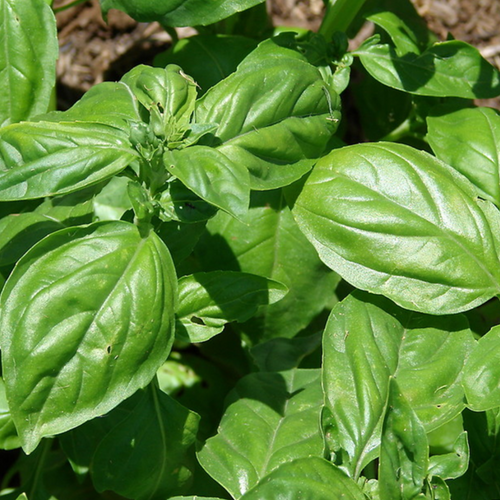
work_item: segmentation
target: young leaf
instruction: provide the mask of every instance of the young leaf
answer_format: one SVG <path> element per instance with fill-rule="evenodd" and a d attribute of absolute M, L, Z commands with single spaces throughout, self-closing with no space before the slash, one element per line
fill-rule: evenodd
<path fill-rule="evenodd" d="M 342 471 L 330 462 L 322 458 L 310 456 L 283 463 L 283 464 L 260 481 L 258 485 L 241 497 L 241 500 L 257 500 L 270 499 L 291 500 L 305 499 L 324 500 L 340 499 L 345 500 L 367 500 L 359 486 Z"/>
<path fill-rule="evenodd" d="M 183 184 L 207 202 L 223 210 L 237 218 L 243 217 L 248 209 L 250 189 L 248 172 L 243 164 L 233 162 L 217 149 L 201 146 L 194 146 L 181 150 L 166 151 L 163 158 L 166 167 L 171 174 L 181 180 Z"/>
<path fill-rule="evenodd" d="M 99 492 L 112 490 L 128 498 L 139 500 L 162 500 L 176 493 L 182 493 L 191 479 L 194 459 L 194 446 L 199 417 L 162 392 L 152 384 L 143 391 L 142 398 L 131 413 L 106 435 L 95 452 L 92 463 L 91 472 L 94 485 Z"/>
<path fill-rule="evenodd" d="M 64 432 L 108 411 L 149 382 L 168 354 L 173 341 L 174 315 L 177 279 L 169 253 L 161 240 L 153 233 L 143 238 L 135 226 L 124 222 L 112 222 L 61 230 L 49 236 L 33 247 L 19 262 L 5 285 L 0 298 L 0 312 L 2 360 L 8 400 L 12 415 L 26 452 L 33 451 L 42 437 Z"/>
<path fill-rule="evenodd" d="M 116 128 L 95 123 L 75 122 L 62 123 L 39 122 L 15 124 L 0 130 L 0 201 L 20 200 L 32 199 L 74 192 L 109 178 L 126 168 L 138 156 L 129 144 L 127 135 Z"/>
<path fill-rule="evenodd" d="M 500 152 L 499 148 L 500 140 L 500 116 L 497 110 L 487 108 L 470 108 L 446 113 L 440 116 L 431 116 L 427 117 L 428 131 L 427 138 L 436 156 L 455 168 L 469 179 L 476 186 L 478 194 L 500 207 Z"/>
<path fill-rule="evenodd" d="M 110 9 L 117 9 L 123 11 L 136 20 L 142 22 L 157 21 L 166 26 L 180 27 L 184 26 L 209 25 L 226 18 L 236 13 L 247 9 L 262 2 L 264 0 L 212 0 L 209 4 L 204 0 L 101 0 L 101 6 L 104 17 Z"/>
<path fill-rule="evenodd" d="M 401 144 L 379 143 L 355 145 L 335 150 L 317 163 L 295 203 L 293 213 L 301 229 L 316 248 L 323 261 L 356 287 L 387 296 L 405 308 L 432 314 L 447 314 L 468 310 L 485 302 L 500 292 L 500 266 L 497 246 L 500 239 L 500 215 L 494 206 L 477 199 L 473 186 L 452 168 L 426 153 Z"/>
<path fill-rule="evenodd" d="M 30 119 L 39 114 L 47 112 L 55 83 L 56 63 L 58 52 L 57 34 L 55 18 L 51 8 L 42 0 L 0 0 L 0 90 L 2 97 L 0 101 L 0 127 L 10 124 Z"/>
<path fill-rule="evenodd" d="M 322 456 L 324 445 L 319 429 L 319 413 L 323 402 L 319 370 L 294 370 L 278 373 L 259 373 L 251 374 L 242 379 L 228 397 L 230 403 L 223 417 L 217 435 L 209 439 L 198 454 L 198 458 L 204 469 L 230 492 L 233 497 L 238 498 L 252 488 L 269 473 L 281 465 L 297 458 L 312 456 Z M 259 498 L 273 498 L 265 495 Z"/>
<path fill-rule="evenodd" d="M 227 271 L 215 271 L 208 273 L 198 273 L 180 278 L 179 283 L 179 305 L 176 312 L 178 320 L 183 328 L 177 332 L 177 338 L 189 342 L 202 342 L 221 332 L 225 324 L 232 321 L 244 322 L 254 315 L 259 305 L 272 304 L 282 299 L 286 294 L 287 288 L 280 283 L 257 275 Z"/>
<path fill-rule="evenodd" d="M 359 47 L 354 54 L 359 56 L 364 67 L 375 79 L 388 86 L 414 94 L 420 95 L 442 97 L 459 97 L 471 99 L 493 98 L 500 94 L 500 75 L 497 69 L 484 59 L 476 48 L 464 42 L 455 40 L 436 43 L 421 54 L 409 53 L 399 56 L 391 45 L 379 44 L 370 39 Z"/>
<path fill-rule="evenodd" d="M 469 457 L 470 455 L 467 437 L 467 432 L 463 431 L 459 436 L 454 444 L 452 452 L 439 455 L 434 455 L 429 458 L 429 474 L 433 476 L 438 476 L 444 479 L 454 479 L 463 475 L 466 471 L 469 465 Z"/>
<path fill-rule="evenodd" d="M 465 360 L 474 343 L 473 337 L 465 318 L 460 316 L 434 317 L 417 314 L 399 308 L 386 299 L 357 291 L 334 307 L 324 333 L 323 344 L 323 383 L 327 410 L 323 417 L 327 439 L 332 450 L 342 462 L 342 468 L 357 480 L 366 465 L 377 456 L 377 449 L 380 443 L 381 427 L 386 409 L 390 376 L 396 377 L 401 390 L 428 432 L 456 417 L 464 408 L 464 396 L 460 381 Z"/>
<path fill-rule="evenodd" d="M 219 214 L 207 224 L 208 234 L 203 238 L 195 251 L 203 269 L 207 271 L 220 269 L 239 271 L 260 275 L 282 283 L 289 288 L 289 293 L 280 302 L 265 307 L 246 325 L 240 325 L 254 340 L 263 340 L 275 337 L 292 337 L 305 327 L 326 307 L 335 300 L 334 291 L 339 280 L 338 276 L 323 265 L 313 247 L 298 229 L 285 202 L 281 191 L 272 191 L 252 194 L 252 206 L 242 223 L 223 213 Z"/>
<path fill-rule="evenodd" d="M 421 493 L 427 473 L 428 465 L 428 446 L 424 427 L 401 392 L 394 378 L 391 378 L 389 383 L 388 408 L 384 421 L 381 443 L 379 478 L 380 497 L 389 500 L 413 500 Z"/>
<path fill-rule="evenodd" d="M 471 354 L 464 368 L 463 383 L 468 405 L 473 411 L 483 411 L 495 408 L 500 406 L 500 388 L 498 382 L 500 375 L 500 326 L 496 326 L 490 330 L 487 334 L 480 338 L 476 347 Z"/>

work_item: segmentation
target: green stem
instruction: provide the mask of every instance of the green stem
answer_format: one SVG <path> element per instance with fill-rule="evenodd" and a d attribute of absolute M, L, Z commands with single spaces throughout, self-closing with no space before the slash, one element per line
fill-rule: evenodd
<path fill-rule="evenodd" d="M 87 1 L 88 0 L 73 0 L 75 1 L 68 3 L 70 4 L 63 5 L 57 8 L 55 8 L 53 9 L 54 13 L 58 13 L 68 9 L 72 7 L 76 6 Z"/>
<path fill-rule="evenodd" d="M 323 35 L 327 40 L 331 39 L 334 33 L 338 31 L 342 32 L 346 32 L 352 22 L 360 10 L 367 0 L 329 0 L 326 8 L 326 12 L 318 32 Z"/>

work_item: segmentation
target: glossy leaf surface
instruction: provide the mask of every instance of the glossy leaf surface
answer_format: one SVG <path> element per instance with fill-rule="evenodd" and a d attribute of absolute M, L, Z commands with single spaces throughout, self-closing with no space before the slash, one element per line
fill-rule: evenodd
<path fill-rule="evenodd" d="M 433 314 L 446 314 L 468 310 L 485 302 L 500 292 L 500 270 L 498 250 L 500 215 L 494 206 L 478 199 L 471 184 L 453 169 L 428 154 L 400 144 L 377 143 L 351 146 L 335 150 L 317 163 L 295 203 L 293 213 L 301 229 L 316 248 L 323 261 L 356 287 L 387 296 L 405 308 Z"/>
<path fill-rule="evenodd" d="M 9 125 L 0 131 L 0 201 L 39 198 L 72 192 L 93 185 L 118 173 L 136 158 L 136 154 L 130 147 L 126 135 L 115 128 L 94 123 L 61 123 L 39 122 Z"/>
<path fill-rule="evenodd" d="M 476 187 L 479 195 L 500 206 L 500 153 L 499 149 L 500 139 L 500 115 L 496 110 L 488 108 L 471 108 L 446 113 L 441 116 L 431 116 L 427 118 L 428 130 L 428 141 L 437 157 L 452 166 L 468 178 Z"/>
<path fill-rule="evenodd" d="M 249 375 L 240 381 L 235 389 L 228 395 L 230 404 L 225 413 L 216 436 L 208 440 L 197 456 L 206 471 L 229 491 L 233 497 L 238 498 L 252 488 L 269 473 L 281 465 L 297 458 L 309 456 L 321 456 L 323 452 L 323 441 L 319 431 L 319 412 L 322 405 L 322 394 L 319 370 L 292 370 L 281 373 L 258 373 Z"/>
<path fill-rule="evenodd" d="M 101 0 L 101 5 L 104 15 L 111 9 L 117 9 L 125 12 L 137 21 L 159 21 L 162 25 L 178 27 L 182 26 L 209 25 L 226 18 L 236 13 L 247 9 L 262 2 L 262 0 L 215 0 L 208 3 L 202 0 Z"/>
<path fill-rule="evenodd" d="M 451 420 L 464 409 L 464 394 L 461 385 L 461 374 L 466 359 L 475 344 L 465 318 L 460 316 L 440 317 L 425 316 L 400 309 L 388 300 L 357 291 L 334 307 L 324 333 L 323 383 L 327 410 L 323 418 L 324 425 L 332 450 L 343 458 L 343 467 L 353 478 L 358 478 L 362 470 L 377 454 L 388 394 L 390 377 L 395 377 L 402 392 L 428 432 Z"/>
<path fill-rule="evenodd" d="M 335 497 L 347 500 L 362 500 L 366 498 L 359 487 L 339 469 L 330 462 L 318 457 L 307 457 L 284 463 L 261 481 L 258 485 L 243 496 L 240 500 L 260 500 L 264 499 L 297 500 L 330 500 Z"/>
<path fill-rule="evenodd" d="M 89 226 L 58 231 L 35 246 L 20 260 L 3 289 L 1 297 L 2 364 L 4 368 L 9 405 L 26 453 L 32 452 L 42 437 L 66 431 L 108 411 L 149 382 L 168 354 L 173 341 L 174 307 L 177 280 L 168 250 L 155 234 L 142 238 L 135 226 L 124 222 L 94 224 Z"/>
<path fill-rule="evenodd" d="M 260 190 L 276 188 L 287 185 L 301 177 L 313 165 L 309 160 L 319 157 L 323 152 L 328 141 L 337 128 L 340 117 L 340 101 L 338 95 L 323 79 L 318 69 L 310 64 L 296 51 L 284 48 L 267 40 L 241 63 L 237 71 L 211 89 L 197 102 L 196 121 L 202 123 L 217 123 L 218 127 L 214 134 L 213 145 L 235 163 L 244 163 L 250 172 L 252 188 Z"/>
<path fill-rule="evenodd" d="M 421 54 L 407 53 L 399 57 L 394 48 L 388 44 L 366 43 L 354 52 L 360 56 L 363 65 L 372 76 L 385 85 L 414 94 L 420 95 L 442 97 L 450 96 L 466 98 L 492 98 L 500 94 L 500 76 L 498 70 L 484 59 L 476 48 L 462 41 L 452 40 L 435 44 Z"/>
<path fill-rule="evenodd" d="M 303 328 L 329 304 L 335 300 L 334 291 L 339 279 L 337 275 L 329 270 L 319 259 L 313 247 L 302 234 L 295 223 L 280 191 L 256 193 L 252 196 L 252 205 L 247 216 L 240 222 L 221 212 L 207 224 L 208 234 L 200 240 L 196 253 L 203 268 L 208 271 L 220 269 L 239 271 L 260 275 L 282 283 L 288 287 L 289 292 L 284 299 L 277 303 L 263 308 L 245 330 L 256 339 L 258 333 L 261 340 L 276 337 L 292 337 Z"/>
<path fill-rule="evenodd" d="M 496 326 L 479 340 L 465 367 L 463 382 L 468 406 L 475 411 L 483 411 L 495 408 L 500 406 L 500 389 L 498 382 L 500 375 L 500 326 Z"/>
<path fill-rule="evenodd" d="M 282 284 L 257 275 L 227 271 L 215 271 L 210 273 L 198 273 L 180 278 L 179 283 L 179 306 L 176 312 L 178 320 L 185 330 L 181 334 L 181 338 L 194 343 L 204 341 L 221 332 L 225 324 L 232 321 L 244 322 L 254 315 L 260 305 L 272 304 L 282 299 L 287 294 L 287 288 Z"/>
<path fill-rule="evenodd" d="M 428 467 L 428 446 L 424 427 L 399 389 L 395 379 L 391 378 L 389 385 L 388 407 L 384 422 L 381 443 L 379 477 L 380 497 L 389 500 L 411 500 L 416 498 L 422 490 Z"/>
<path fill-rule="evenodd" d="M 55 18 L 51 8 L 42 0 L 21 1 L 17 0 L 2 0 L 0 7 L 0 88 L 2 98 L 0 102 L 0 127 L 32 118 L 38 114 L 44 113 L 48 110 L 51 96 L 55 82 L 55 68 L 58 51 L 57 35 Z"/>
<path fill-rule="evenodd" d="M 194 445 L 199 417 L 152 385 L 143 391 L 143 396 L 129 416 L 107 434 L 98 447 L 94 456 L 91 469 L 93 481 L 98 491 L 112 490 L 126 497 L 141 500 L 162 500 L 182 491 L 191 479 L 194 459 Z"/>

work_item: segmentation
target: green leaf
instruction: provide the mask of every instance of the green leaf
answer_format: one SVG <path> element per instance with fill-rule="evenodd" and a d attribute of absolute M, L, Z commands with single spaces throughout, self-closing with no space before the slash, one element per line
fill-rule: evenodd
<path fill-rule="evenodd" d="M 101 221 L 108 220 L 120 220 L 126 211 L 132 209 L 132 204 L 128 194 L 128 185 L 130 181 L 127 177 L 117 177 L 111 179 L 97 196 L 93 199 L 93 206 L 96 218 Z"/>
<path fill-rule="evenodd" d="M 205 228 L 206 224 L 202 222 L 190 224 L 184 224 L 176 221 L 164 222 L 157 228 L 156 232 L 164 242 L 169 250 L 176 267 L 191 254 Z"/>
<path fill-rule="evenodd" d="M 177 64 L 196 81 L 203 93 L 235 71 L 238 65 L 257 45 L 257 40 L 240 36 L 212 35 L 198 35 L 182 39 L 166 52 L 160 54 L 154 59 L 155 66 L 165 66 L 169 64 Z"/>
<path fill-rule="evenodd" d="M 476 186 L 478 194 L 500 207 L 500 153 L 498 145 L 500 141 L 500 115 L 495 109 L 479 108 L 463 109 L 446 113 L 441 116 L 431 116 L 427 117 L 428 131 L 428 141 L 437 157 L 452 166 L 464 175 Z"/>
<path fill-rule="evenodd" d="M 156 388 L 151 384 L 144 392 L 143 397 L 128 417 L 107 434 L 97 449 L 92 462 L 91 474 L 97 491 L 102 492 L 112 490 L 128 498 L 139 500 L 162 500 L 183 491 L 191 479 L 194 462 L 194 446 L 199 417 Z"/>
<path fill-rule="evenodd" d="M 285 286 L 278 282 L 256 275 L 245 273 L 229 271 L 214 271 L 209 273 L 198 273 L 180 278 L 179 283 L 179 305 L 176 312 L 178 320 L 183 327 L 176 335 L 178 339 L 194 343 L 204 341 L 221 332 L 225 324 L 232 321 L 242 322 L 247 320 L 256 313 L 258 306 L 277 302 L 285 296 L 288 290 Z"/>
<path fill-rule="evenodd" d="M 369 39 L 354 52 L 360 59 L 364 67 L 375 79 L 388 86 L 414 94 L 439 97 L 486 98 L 497 97 L 500 93 L 500 78 L 498 70 L 484 59 L 476 48 L 464 42 L 455 40 L 436 43 L 421 54 L 407 53 L 399 57 L 395 49 L 390 45 L 374 43 L 374 39 Z"/>
<path fill-rule="evenodd" d="M 110 410 L 138 389 L 147 385 L 168 354 L 173 341 L 174 314 L 177 282 L 171 258 L 163 242 L 153 233 L 142 238 L 135 226 L 124 222 L 106 222 L 78 228 L 65 229 L 52 234 L 33 247 L 18 263 L 5 285 L 0 298 L 0 313 L 2 361 L 9 405 L 25 451 L 29 454 L 44 436 L 62 433 Z"/>
<path fill-rule="evenodd" d="M 29 119 L 48 110 L 55 82 L 56 62 L 58 55 L 58 44 L 55 18 L 51 8 L 42 0 L 1 0 L 0 7 L 0 88 L 2 98 L 0 102 L 0 127 L 13 123 Z"/>
<path fill-rule="evenodd" d="M 197 103 L 195 115 L 197 123 L 217 123 L 218 127 L 210 144 L 235 163 L 244 163 L 250 174 L 252 189 L 262 190 L 273 189 L 290 184 L 299 178 L 311 168 L 313 161 L 322 154 L 329 140 L 336 130 L 340 119 L 340 99 L 334 90 L 323 79 L 319 70 L 304 60 L 296 51 L 283 48 L 272 42 L 264 42 L 241 63 L 237 71 L 208 91 Z"/>
<path fill-rule="evenodd" d="M 141 22 L 158 21 L 163 25 L 176 27 L 200 25 L 205 26 L 226 18 L 237 12 L 245 10 L 264 1 L 262 0 L 214 0 L 208 3 L 204 0 L 101 0 L 101 6 L 104 17 L 111 8 L 123 11 L 136 20 Z"/>
<path fill-rule="evenodd" d="M 367 500 L 359 486 L 334 465 L 323 458 L 315 457 L 306 457 L 285 463 L 265 477 L 260 483 L 241 498 L 241 500 L 258 500 L 269 499 L 292 500 L 330 500 L 334 499 L 351 500 Z"/>
<path fill-rule="evenodd" d="M 219 214 L 207 224 L 208 234 L 200 240 L 196 253 L 204 270 L 232 270 L 255 274 L 280 282 L 289 288 L 289 292 L 285 298 L 277 303 L 263 308 L 255 319 L 241 326 L 255 340 L 263 340 L 275 337 L 292 337 L 305 327 L 326 307 L 335 300 L 334 291 L 339 279 L 337 275 L 323 265 L 313 247 L 302 234 L 295 223 L 280 191 L 272 191 L 252 194 L 252 206 L 247 216 L 240 222 L 223 213 Z"/>
<path fill-rule="evenodd" d="M 323 261 L 350 283 L 359 288 L 387 296 L 405 308 L 433 314 L 445 314 L 465 311 L 483 303 L 500 292 L 500 270 L 497 244 L 500 239 L 500 215 L 495 207 L 477 198 L 473 186 L 455 170 L 426 153 L 401 144 L 378 143 L 356 145 L 335 150 L 317 163 L 295 203 L 293 214 L 303 232 L 314 245 Z"/>
<path fill-rule="evenodd" d="M 260 371 L 283 371 L 298 367 L 304 358 L 315 351 L 321 346 L 322 335 L 320 331 L 319 333 L 306 337 L 298 337 L 291 339 L 278 337 L 263 343 L 258 344 L 251 349 L 251 353 Z"/>
<path fill-rule="evenodd" d="M 469 465 L 469 447 L 467 437 L 467 432 L 464 431 L 460 434 L 455 443 L 452 452 L 444 454 L 431 456 L 429 460 L 429 474 L 433 476 L 438 476 L 444 479 L 454 479 L 463 475 L 466 471 Z"/>
<path fill-rule="evenodd" d="M 63 228 L 64 225 L 50 217 L 32 212 L 14 214 L 0 219 L 0 233 L 2 237 L 0 241 L 0 266 L 10 265 L 16 263 L 28 249 L 44 237 L 53 232 Z"/>
<path fill-rule="evenodd" d="M 495 408 L 500 406 L 500 388 L 498 384 L 498 380 L 500 376 L 500 326 L 497 326 L 492 329 L 478 341 L 476 347 L 471 354 L 464 368 L 463 384 L 467 400 L 468 406 L 475 411 L 483 411 Z"/>
<path fill-rule="evenodd" d="M 21 447 L 21 443 L 11 416 L 6 396 L 5 385 L 3 379 L 0 377 L 0 449 L 9 450 Z"/>
<path fill-rule="evenodd" d="M 435 317 L 417 314 L 399 308 L 386 299 L 357 291 L 334 307 L 324 333 L 323 344 L 323 382 L 327 412 L 322 416 L 326 434 L 331 449 L 342 462 L 342 467 L 353 477 L 357 479 L 366 465 L 378 455 L 382 423 L 386 410 L 390 377 L 395 377 L 402 392 L 428 432 L 451 420 L 464 409 L 464 394 L 461 385 L 461 375 L 466 358 L 475 343 L 464 316 Z"/>
<path fill-rule="evenodd" d="M 319 413 L 323 401 L 319 370 L 291 370 L 283 373 L 259 373 L 251 374 L 242 379 L 228 397 L 230 403 L 222 419 L 217 436 L 209 439 L 198 454 L 198 458 L 204 469 L 228 490 L 233 497 L 238 498 L 252 488 L 269 473 L 281 465 L 297 458 L 323 455 L 323 440 L 319 430 Z M 264 495 L 258 498 L 273 498 Z"/>
<path fill-rule="evenodd" d="M 136 98 L 129 87 L 122 83 L 108 82 L 104 82 L 94 86 L 89 90 L 71 107 L 65 111 L 56 111 L 37 117 L 36 121 L 51 122 L 87 122 L 105 125 L 116 128 L 128 135 L 130 128 L 130 123 L 140 121 L 141 119 Z"/>
<path fill-rule="evenodd" d="M 166 151 L 163 158 L 166 167 L 171 174 L 181 180 L 184 185 L 205 201 L 223 210 L 237 218 L 244 216 L 248 209 L 250 190 L 248 173 L 244 165 L 232 161 L 218 150 L 204 146 L 194 146 L 181 150 Z"/>
<path fill-rule="evenodd" d="M 379 479 L 380 497 L 389 500 L 413 500 L 422 491 L 428 468 L 428 448 L 425 430 L 415 413 L 400 390 L 395 379 L 391 377 L 389 385 L 388 407 L 383 426 L 380 457 Z"/>
<path fill-rule="evenodd" d="M 95 123 L 75 122 L 62 123 L 38 122 L 11 125 L 0 130 L 0 201 L 21 200 L 32 199 L 74 192 L 86 187 L 94 185 L 120 172 L 136 158 L 136 154 L 129 145 L 127 137 L 116 128 Z"/>

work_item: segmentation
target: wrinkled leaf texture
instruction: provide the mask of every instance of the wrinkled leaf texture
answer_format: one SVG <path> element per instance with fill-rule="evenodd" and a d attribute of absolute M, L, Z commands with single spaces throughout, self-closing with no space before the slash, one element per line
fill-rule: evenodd
<path fill-rule="evenodd" d="M 0 297 L 1 311 L 0 315 L 2 359 L 8 402 L 26 453 L 33 451 L 42 437 L 62 433 L 110 410 L 150 381 L 169 353 L 173 340 L 174 315 L 177 280 L 171 258 L 163 242 L 153 233 L 143 239 L 135 226 L 125 222 L 104 222 L 84 227 L 65 229 L 52 234 L 33 247 L 18 263 L 5 285 Z"/>

